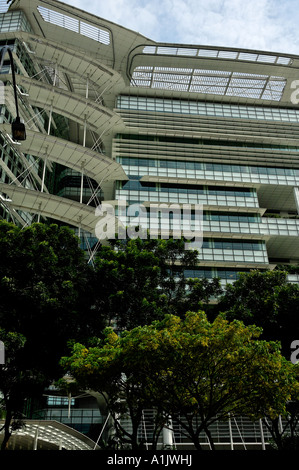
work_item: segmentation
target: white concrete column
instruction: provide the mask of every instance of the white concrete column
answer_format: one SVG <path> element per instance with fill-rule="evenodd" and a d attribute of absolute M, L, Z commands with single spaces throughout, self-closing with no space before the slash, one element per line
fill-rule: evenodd
<path fill-rule="evenodd" d="M 294 195 L 297 211 L 298 215 L 299 213 L 299 188 L 295 187 L 294 188 Z"/>
<path fill-rule="evenodd" d="M 260 428 L 261 438 L 262 446 L 262 450 L 266 450 L 266 448 L 264 436 L 264 432 L 263 428 L 262 419 L 260 419 L 259 422 Z"/>
<path fill-rule="evenodd" d="M 34 439 L 33 448 L 33 450 L 37 450 L 38 436 L 38 428 L 36 428 Z"/>
<path fill-rule="evenodd" d="M 230 446 L 231 450 L 234 450 L 234 446 L 233 437 L 232 428 L 231 419 L 229 416 L 228 425 L 229 423 L 229 428 L 230 442 Z"/>
<path fill-rule="evenodd" d="M 167 429 L 165 426 L 163 429 L 162 438 L 163 436 L 163 447 L 172 447 L 174 443 L 173 436 L 172 423 L 172 422 L 170 419 L 167 424 L 169 424 L 168 425 Z"/>
<path fill-rule="evenodd" d="M 5 364 L 5 346 L 3 342 L 1 340 L 0 343 L 0 364 L 3 365 Z"/>

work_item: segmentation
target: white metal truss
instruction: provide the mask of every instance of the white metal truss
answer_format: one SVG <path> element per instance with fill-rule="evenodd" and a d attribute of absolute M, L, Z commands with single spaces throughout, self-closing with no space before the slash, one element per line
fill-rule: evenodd
<path fill-rule="evenodd" d="M 229 71 L 197 69 L 189 68 L 150 66 L 137 66 L 132 75 L 131 86 L 182 91 L 192 93 L 213 94 L 218 95 L 260 99 L 276 101 L 280 100 L 287 82 L 284 77 Z"/>

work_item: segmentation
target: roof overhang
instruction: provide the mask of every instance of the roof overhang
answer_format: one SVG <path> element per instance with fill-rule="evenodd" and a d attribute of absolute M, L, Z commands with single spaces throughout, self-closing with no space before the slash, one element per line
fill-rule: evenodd
<path fill-rule="evenodd" d="M 20 0 L 11 3 L 10 10 L 22 10 L 26 16 L 31 26 L 34 33 L 42 36 L 48 40 L 52 40 L 61 44 L 65 44 L 79 51 L 86 52 L 91 56 L 99 59 L 105 64 L 120 72 L 125 77 L 126 60 L 124 60 L 130 49 L 144 43 L 149 45 L 155 43 L 139 33 L 111 22 L 65 3 L 54 0 Z M 102 33 L 105 40 L 101 41 Z"/>
<path fill-rule="evenodd" d="M 27 77 L 16 75 L 16 84 L 23 89 L 23 98 L 27 100 L 32 105 L 45 109 L 54 111 L 75 121 L 83 125 L 87 124 L 89 128 L 95 132 L 102 134 L 107 132 L 118 125 L 121 125 L 122 121 L 121 117 L 117 114 L 109 109 L 80 95 L 75 94 L 70 91 Z M 3 75 L 1 79 L 6 80 L 11 75 Z"/>
<path fill-rule="evenodd" d="M 95 214 L 95 208 L 72 200 L 30 189 L 23 187 L 1 183 L 0 186 L 0 191 L 8 197 L 10 201 L 6 201 L 7 205 L 16 210 L 21 210 L 33 214 L 40 214 L 48 218 L 61 221 L 71 226 L 78 227 L 88 232 L 94 233 L 95 227 L 98 220 Z"/>
<path fill-rule="evenodd" d="M 26 140 L 22 142 L 18 150 L 43 159 L 48 159 L 54 162 L 80 172 L 100 183 L 104 181 L 108 181 L 118 179 L 126 180 L 127 177 L 121 165 L 107 156 L 94 151 L 88 148 L 60 138 L 43 133 L 31 130 L 26 128 Z M 6 124 L 0 124 L 0 130 L 10 135 L 11 131 L 10 126 Z"/>
<path fill-rule="evenodd" d="M 25 420 L 23 426 L 12 434 L 10 441 L 12 447 L 13 445 L 14 450 L 49 450 L 100 450 L 99 446 L 87 436 L 64 424 L 56 421 L 48 420 Z M 1 437 L 5 434 L 0 434 L 0 441 Z"/>

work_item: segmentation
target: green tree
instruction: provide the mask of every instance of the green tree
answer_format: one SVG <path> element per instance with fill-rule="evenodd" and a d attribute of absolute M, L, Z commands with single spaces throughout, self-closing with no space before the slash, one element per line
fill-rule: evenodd
<path fill-rule="evenodd" d="M 153 251 L 144 248 L 142 240 L 138 239 L 122 243 L 120 242 L 113 246 L 101 246 L 98 251 L 95 262 L 95 274 L 98 280 L 97 302 L 96 303 L 97 309 L 105 313 L 108 323 L 116 325 L 119 330 L 133 327 L 137 324 L 145 324 L 153 319 L 158 318 L 162 313 L 159 300 L 160 296 L 158 289 L 159 277 L 159 260 Z"/>
<path fill-rule="evenodd" d="M 21 427 L 23 422 L 23 406 L 26 399 L 31 398 L 42 392 L 44 383 L 43 379 L 37 370 L 23 369 L 20 368 L 20 362 L 22 362 L 22 356 L 26 340 L 23 335 L 15 332 L 7 332 L 3 329 L 0 329 L 0 339 L 3 343 L 5 347 L 5 363 L 0 365 L 0 390 L 1 394 L 0 403 L 0 408 L 5 418 L 1 432 L 4 428 L 4 434 L 1 446 L 1 450 L 7 450 L 10 437 L 13 431 Z"/>
<path fill-rule="evenodd" d="M 9 424 L 15 416 L 19 416 L 24 406 L 26 398 L 31 397 L 33 401 L 41 396 L 45 386 L 61 376 L 60 357 L 68 351 L 68 340 L 83 341 L 93 335 L 100 335 L 104 324 L 101 317 L 94 307 L 95 285 L 94 271 L 87 263 L 83 252 L 79 246 L 79 240 L 69 228 L 56 225 L 34 224 L 24 229 L 4 221 L 0 221 L 0 327 L 2 332 L 10 332 L 18 338 L 24 338 L 24 342 L 19 344 L 19 352 L 12 344 L 8 343 L 9 361 L 1 372 L 1 388 L 4 398 L 1 406 L 6 406 L 6 436 L 9 437 Z M 11 341 L 9 336 L 6 340 Z"/>
<path fill-rule="evenodd" d="M 76 380 L 77 386 L 87 390 L 91 390 L 101 395 L 113 422 L 115 437 L 122 447 L 130 446 L 134 450 L 142 448 L 143 444 L 138 438 L 138 429 L 141 423 L 144 410 L 154 404 L 145 385 L 140 379 L 139 370 L 131 363 L 127 364 L 127 359 L 124 353 L 122 340 L 113 332 L 112 328 L 105 329 L 105 338 L 100 341 L 98 346 L 87 348 L 83 345 L 78 343 L 72 347 L 72 357 L 64 357 L 61 362 L 63 366 Z M 128 430 L 123 423 L 128 417 L 133 425 Z M 63 386 L 63 379 L 60 384 Z"/>
<path fill-rule="evenodd" d="M 273 444 L 271 443 L 272 448 L 279 450 L 298 450 L 299 438 L 298 432 L 299 412 L 298 406 L 299 407 L 298 397 L 297 395 L 287 403 L 287 413 L 284 418 L 283 422 L 280 416 L 276 417 L 272 417 L 266 416 L 262 418 L 263 423 L 268 430 L 271 436 Z"/>
<path fill-rule="evenodd" d="M 299 327 L 299 285 L 291 283 L 287 281 L 287 272 L 278 270 L 268 271 L 264 272 L 256 270 L 249 273 L 241 273 L 239 279 L 233 284 L 228 284 L 218 305 L 220 311 L 226 312 L 227 318 L 241 320 L 246 324 L 254 324 L 263 328 L 263 338 L 270 340 L 276 340 L 281 342 L 282 352 L 289 359 L 291 352 L 291 344 L 293 340 L 299 339 L 294 336 Z"/>
<path fill-rule="evenodd" d="M 142 410 L 151 406 L 156 412 L 157 418 L 155 424 L 160 431 L 169 417 L 181 426 L 184 434 L 189 437 L 197 450 L 201 449 L 200 439 L 201 433 L 206 433 L 213 448 L 213 442 L 209 427 L 217 420 L 227 419 L 231 415 L 246 415 L 254 419 L 267 415 L 274 419 L 279 415 L 286 415 L 286 404 L 297 392 L 298 383 L 295 372 L 296 367 L 281 355 L 277 343 L 259 340 L 260 329 L 254 326 L 246 326 L 240 321 L 230 322 L 220 315 L 211 324 L 203 312 L 195 313 L 189 312 L 184 320 L 174 315 L 166 316 L 163 320 L 125 332 L 119 336 L 108 330 L 106 343 L 90 348 L 80 345 L 76 345 L 71 356 L 62 360 L 62 364 L 81 385 L 112 397 L 107 403 L 110 411 L 114 414 L 129 410 L 130 417 L 134 419 L 134 437 L 131 441 L 137 446 L 136 438 Z M 118 404 L 124 407 L 121 411 Z"/>
<path fill-rule="evenodd" d="M 15 331 L 25 336 L 26 340 L 23 353 L 24 363 L 33 365 L 44 371 L 46 375 L 55 377 L 58 372 L 59 359 L 67 347 L 67 341 L 72 338 L 79 340 L 90 336 L 96 328 L 101 328 L 103 324 L 96 311 L 92 309 L 94 294 L 94 281 L 92 268 L 88 266 L 83 252 L 79 246 L 78 239 L 70 229 L 53 224 L 35 224 L 22 229 L 10 223 L 2 221 L 0 227 L 0 326 L 8 331 Z"/>
<path fill-rule="evenodd" d="M 95 273 L 98 280 L 97 303 L 97 309 L 106 313 L 110 325 L 114 324 L 119 331 L 132 328 L 150 323 L 155 320 L 162 319 L 165 314 L 178 312 L 183 316 L 189 308 L 197 310 L 202 303 L 207 303 L 212 296 L 217 295 L 221 292 L 219 280 L 208 281 L 204 279 L 187 279 L 184 275 L 184 270 L 188 267 L 196 266 L 198 262 L 198 252 L 194 250 L 185 250 L 184 240 L 143 239 L 138 238 L 127 240 L 117 240 L 110 246 L 103 246 L 98 250 L 95 263 Z"/>

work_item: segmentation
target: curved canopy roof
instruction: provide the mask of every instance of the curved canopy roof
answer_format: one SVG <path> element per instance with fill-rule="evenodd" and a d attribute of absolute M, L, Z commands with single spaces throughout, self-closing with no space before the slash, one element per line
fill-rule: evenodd
<path fill-rule="evenodd" d="M 95 88 L 98 98 L 111 92 L 115 95 L 124 85 L 123 77 L 115 70 L 107 66 L 92 56 L 84 53 L 65 44 L 61 45 L 61 43 L 47 39 L 37 35 L 22 31 L 7 33 L 5 37 L 17 38 L 24 45 L 32 60 L 40 64 L 57 66 L 59 70 L 68 74 L 68 78 L 75 93 L 86 95 L 86 89 L 84 89 L 83 83 L 89 87 L 89 95 Z M 82 83 L 79 85 L 80 79 Z"/>
<path fill-rule="evenodd" d="M 42 450 L 89 450 L 98 450 L 100 449 L 98 445 L 88 437 L 72 428 L 60 422 L 49 420 L 26 420 L 24 426 L 13 434 L 11 438 L 11 442 L 15 449 Z"/>
<path fill-rule="evenodd" d="M 23 97 L 28 100 L 30 104 L 45 109 L 52 109 L 57 113 L 67 117 L 83 125 L 87 123 L 88 128 L 101 134 L 107 132 L 122 122 L 121 117 L 109 109 L 93 101 L 67 90 L 27 77 L 16 75 L 16 82 L 17 84 L 27 96 Z"/>
<path fill-rule="evenodd" d="M 7 205 L 16 210 L 21 210 L 30 213 L 40 214 L 51 219 L 55 219 L 72 226 L 78 227 L 88 232 L 93 233 L 98 219 L 95 214 L 95 208 L 75 201 L 46 193 L 19 186 L 2 183 L 0 185 L 0 191 L 10 199 L 6 201 Z"/>
<path fill-rule="evenodd" d="M 21 149 L 23 153 L 27 153 L 31 155 L 45 159 L 45 158 L 70 168 L 78 172 L 83 171 L 85 175 L 93 179 L 99 183 L 106 181 L 118 179 L 128 179 L 121 165 L 107 156 L 103 155 L 85 147 L 63 139 L 43 133 L 31 130 L 26 128 L 26 140 L 22 142 Z M 10 135 L 10 126 L 6 124 L 1 126 L 6 133 Z"/>

